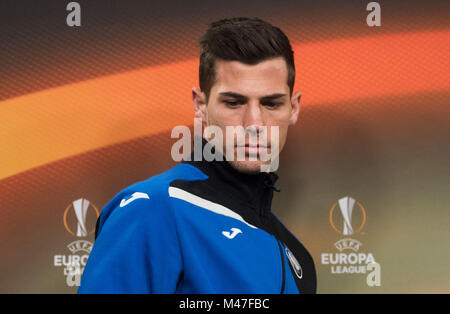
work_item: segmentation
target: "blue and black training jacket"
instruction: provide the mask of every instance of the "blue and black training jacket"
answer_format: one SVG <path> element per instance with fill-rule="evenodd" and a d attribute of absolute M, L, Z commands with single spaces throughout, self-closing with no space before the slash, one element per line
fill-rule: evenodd
<path fill-rule="evenodd" d="M 312 257 L 301 243 L 280 221 L 271 210 L 273 192 L 278 189 L 274 184 L 278 177 L 275 173 L 244 174 L 236 170 L 226 161 L 184 161 L 169 170 L 123 189 L 103 208 L 97 224 L 95 242 L 84 271 L 78 293 L 230 293 L 257 294 L 316 293 L 316 273 Z M 202 145 L 209 145 L 204 139 Z"/>

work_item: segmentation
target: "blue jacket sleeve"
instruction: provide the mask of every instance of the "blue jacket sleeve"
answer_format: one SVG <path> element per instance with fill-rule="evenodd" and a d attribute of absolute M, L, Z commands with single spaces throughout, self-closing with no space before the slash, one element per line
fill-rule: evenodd
<path fill-rule="evenodd" d="M 78 293 L 174 293 L 179 279 L 182 273 L 182 258 L 177 234 L 175 218 L 167 196 L 162 193 L 145 193 L 148 197 L 136 197 L 144 194 L 135 194 L 136 190 L 127 191 L 125 189 L 106 205 L 100 217 L 97 237 L 83 273 Z"/>

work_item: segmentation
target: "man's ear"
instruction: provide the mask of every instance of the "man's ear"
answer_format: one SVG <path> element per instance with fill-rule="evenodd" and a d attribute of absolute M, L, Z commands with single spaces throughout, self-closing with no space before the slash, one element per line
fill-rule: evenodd
<path fill-rule="evenodd" d="M 206 115 L 206 95 L 198 88 L 193 86 L 192 91 L 192 98 L 194 107 L 195 117 L 195 118 L 199 118 L 203 120 L 201 121 L 206 121 L 207 116 Z"/>
<path fill-rule="evenodd" d="M 301 92 L 296 92 L 291 98 L 292 109 L 289 124 L 294 126 L 297 121 L 300 109 L 301 95 L 302 97 Z"/>

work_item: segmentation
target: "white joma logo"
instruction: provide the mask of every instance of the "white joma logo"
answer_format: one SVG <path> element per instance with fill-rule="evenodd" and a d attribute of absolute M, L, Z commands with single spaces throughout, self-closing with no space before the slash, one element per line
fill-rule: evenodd
<path fill-rule="evenodd" d="M 149 199 L 149 198 L 148 194 L 141 192 L 136 192 L 132 194 L 132 196 L 128 199 L 122 199 L 120 205 L 120 207 L 123 207 L 134 201 L 134 200 L 142 198 Z"/>
<path fill-rule="evenodd" d="M 232 233 L 231 233 L 228 231 L 223 231 L 222 234 L 226 237 L 230 239 L 232 239 L 238 234 L 243 232 L 240 229 L 236 228 L 231 228 Z"/>

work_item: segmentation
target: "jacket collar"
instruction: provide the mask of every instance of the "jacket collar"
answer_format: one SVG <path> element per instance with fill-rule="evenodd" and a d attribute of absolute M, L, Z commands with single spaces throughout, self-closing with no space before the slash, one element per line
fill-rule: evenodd
<path fill-rule="evenodd" d="M 273 172 L 260 172 L 256 174 L 248 174 L 240 172 L 232 167 L 230 163 L 224 159 L 223 161 L 214 160 L 210 161 L 203 159 L 196 161 L 194 159 L 194 153 L 192 152 L 190 161 L 183 161 L 192 165 L 199 169 L 209 177 L 208 184 L 218 193 L 223 193 L 234 198 L 241 203 L 244 203 L 255 210 L 261 215 L 263 215 L 271 210 L 271 204 L 274 191 L 280 192 L 279 188 L 274 185 L 278 178 L 277 174 Z M 202 138 L 202 152 L 206 145 L 211 145 L 206 139 Z M 214 154 L 214 147 L 210 147 L 211 150 Z"/>

